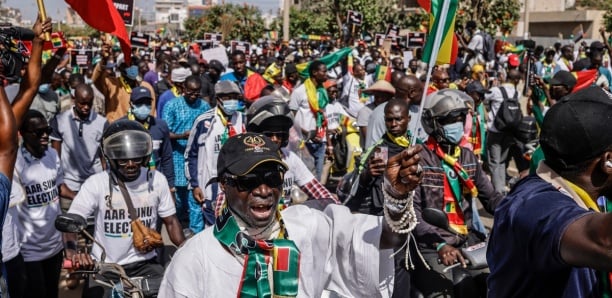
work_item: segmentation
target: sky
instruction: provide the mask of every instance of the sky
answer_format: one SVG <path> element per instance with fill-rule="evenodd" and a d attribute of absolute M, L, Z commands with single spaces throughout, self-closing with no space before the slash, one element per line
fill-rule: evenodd
<path fill-rule="evenodd" d="M 24 20 L 25 19 L 34 20 L 38 11 L 36 1 L 32 0 L 25 1 L 23 0 L 6 0 L 6 6 L 20 9 Z M 65 16 L 66 3 L 62 0 L 44 0 L 47 13 L 47 15 L 55 20 L 64 18 Z M 271 8 L 275 14 L 279 5 L 279 0 L 225 0 L 225 3 L 249 3 L 247 4 L 258 6 L 265 15 Z M 147 8 L 152 13 L 155 0 L 135 0 L 135 7 L 143 7 L 147 12 Z M 101 1 L 99 0 L 80 0 L 83 1 Z"/>

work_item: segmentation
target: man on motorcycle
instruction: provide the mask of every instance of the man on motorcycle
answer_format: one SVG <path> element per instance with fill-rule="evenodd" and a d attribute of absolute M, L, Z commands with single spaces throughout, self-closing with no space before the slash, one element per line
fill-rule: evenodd
<path fill-rule="evenodd" d="M 415 287 L 419 289 L 426 297 L 479 297 L 474 281 L 465 269 L 465 262 L 459 248 L 484 241 L 486 232 L 478 219 L 476 198 L 480 199 L 486 210 L 492 213 L 498 201 L 502 198 L 501 194 L 496 193 L 473 152 L 458 145 L 463 138 L 463 128 L 468 108 L 465 103 L 469 96 L 461 91 L 450 89 L 443 89 L 429 95 L 423 111 L 422 124 L 429 137 L 425 144 L 420 163 L 424 170 L 422 184 L 417 187 L 414 201 L 416 214 L 419 221 L 414 232 L 419 247 L 427 263 L 434 270 L 428 270 L 426 265 L 417 263 L 416 273 L 412 274 Z M 421 213 L 424 208 L 434 208 L 442 210 L 446 213 L 452 231 L 443 230 L 424 221 Z M 464 268 L 457 267 L 446 273 L 441 272 L 444 268 L 457 262 L 461 262 Z"/>
<path fill-rule="evenodd" d="M 493 230 L 488 247 L 487 258 L 491 272 L 488 280 L 491 297 L 610 297 L 612 290 L 610 279 L 612 268 L 612 216 L 612 201 L 612 135 L 609 130 L 612 112 L 612 95 L 598 87 L 590 87 L 560 99 L 547 113 L 541 127 L 540 144 L 545 157 L 545 161 L 539 163 L 536 173 L 521 180 L 499 205 L 496 211 Z"/>
<path fill-rule="evenodd" d="M 146 168 L 152 152 L 151 136 L 141 124 L 135 121 L 125 119 L 115 121 L 105 130 L 102 140 L 102 151 L 110 166 L 110 170 L 93 175 L 85 181 L 67 213 L 79 214 L 85 218 L 95 213 L 95 232 L 94 237 L 106 250 L 106 262 L 120 264 L 130 278 L 141 276 L 151 280 L 155 279 L 159 280 L 163 275 L 163 267 L 157 261 L 155 250 L 144 251 L 136 249 L 134 241 L 136 232 L 132 230 L 131 217 L 127 201 L 130 200 L 140 220 L 148 228 L 155 230 L 158 218 L 162 219 L 173 243 L 178 246 L 185 241 L 166 178 L 159 172 Z M 66 254 L 76 266 L 91 270 L 94 265 L 89 254 L 83 253 L 76 254 L 75 249 L 66 249 Z M 90 283 L 85 289 L 86 297 L 103 297 L 108 290 Z M 92 251 L 93 259 L 101 261 L 102 248 L 94 243 Z M 121 192 L 124 184 L 131 199 L 126 199 Z M 75 248 L 76 244 L 66 244 L 66 248 Z"/>

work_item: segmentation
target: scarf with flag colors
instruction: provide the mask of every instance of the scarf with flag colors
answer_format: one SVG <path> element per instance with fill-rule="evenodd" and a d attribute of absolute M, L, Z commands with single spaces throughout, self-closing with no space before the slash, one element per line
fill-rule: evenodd
<path fill-rule="evenodd" d="M 329 101 L 326 89 L 321 85 L 317 86 L 313 79 L 309 78 L 304 81 L 305 87 L 309 105 L 311 111 L 316 121 L 316 136 L 322 139 L 325 139 L 325 137 L 327 126 L 327 120 L 325 114 L 325 108 Z"/>
<path fill-rule="evenodd" d="M 592 86 L 597 80 L 599 73 L 600 72 L 596 69 L 587 69 L 589 70 L 585 70 L 574 72 L 572 72 L 572 74 L 576 79 L 576 84 L 572 90 L 572 94 L 582 89 Z"/>
<path fill-rule="evenodd" d="M 458 53 L 458 42 L 454 32 L 456 12 L 458 8 L 458 0 L 416 0 L 419 4 L 429 15 L 429 33 L 423 51 L 422 61 L 428 64 L 434 60 L 436 65 L 444 64 L 454 64 Z M 442 39 L 439 50 L 438 57 L 431 57 L 433 50 L 435 37 L 441 25 L 443 28 Z M 447 15 L 443 17 L 442 13 L 444 2 L 449 2 L 449 6 Z"/>
<path fill-rule="evenodd" d="M 279 210 L 276 211 L 276 220 L 280 225 L 279 235 L 274 240 L 256 240 L 244 233 L 241 229 L 226 203 L 225 203 L 220 216 L 216 218 L 213 234 L 218 241 L 232 253 L 238 256 L 244 256 L 244 267 L 237 297 L 247 298 L 296 297 L 298 292 L 300 252 L 294 241 L 290 240 Z M 269 267 L 272 272 L 272 283 L 270 282 Z"/>
<path fill-rule="evenodd" d="M 429 149 L 442 159 L 442 167 L 445 173 L 444 184 L 444 203 L 443 208 L 449 220 L 450 228 L 459 233 L 465 235 L 468 233 L 468 229 L 462 207 L 463 203 L 463 196 L 464 190 L 461 183 L 471 195 L 472 199 L 478 197 L 478 191 L 474 182 L 458 160 L 460 156 L 461 152 L 460 146 L 456 146 L 452 156 L 444 152 L 438 143 L 430 136 L 426 144 Z"/>
<path fill-rule="evenodd" d="M 94 28 L 103 32 L 115 35 L 119 40 L 126 64 L 130 65 L 131 55 L 131 43 L 123 20 L 112 0 L 98 0 L 94 1 L 72 0 L 65 0 L 80 17 L 89 25 Z"/>

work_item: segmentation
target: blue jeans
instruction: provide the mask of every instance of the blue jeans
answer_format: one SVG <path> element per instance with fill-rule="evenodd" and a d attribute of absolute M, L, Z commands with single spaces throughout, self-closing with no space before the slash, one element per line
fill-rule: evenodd
<path fill-rule="evenodd" d="M 194 233 L 198 233 L 204 229 L 204 224 L 201 206 L 195 200 L 192 194 L 192 191 L 187 188 L 187 186 L 176 186 L 176 204 L 177 216 L 182 225 L 188 222 L 188 226 L 192 231 Z M 183 228 L 187 228 L 184 225 Z"/>
<path fill-rule="evenodd" d="M 306 142 L 305 144 L 309 152 L 314 159 L 315 169 L 315 178 L 320 181 L 325 161 L 326 142 L 316 143 L 310 142 Z"/>

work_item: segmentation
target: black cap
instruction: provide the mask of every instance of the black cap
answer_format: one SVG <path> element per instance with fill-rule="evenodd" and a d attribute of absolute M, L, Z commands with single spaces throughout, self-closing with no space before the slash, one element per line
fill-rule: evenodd
<path fill-rule="evenodd" d="M 561 70 L 555 74 L 552 78 L 548 79 L 548 83 L 551 85 L 564 85 L 570 88 L 571 89 L 576 85 L 577 81 L 576 77 L 571 73 L 567 71 Z"/>
<path fill-rule="evenodd" d="M 293 73 L 297 73 L 297 69 L 295 65 L 296 64 L 290 63 L 285 65 L 285 76 L 289 75 Z"/>
<path fill-rule="evenodd" d="M 602 51 L 606 48 L 605 47 L 603 43 L 599 41 L 593 41 L 590 45 L 590 49 L 591 51 L 595 50 Z"/>
<path fill-rule="evenodd" d="M 612 94 L 599 87 L 592 86 L 564 97 L 549 109 L 544 119 L 541 131 L 540 142 L 547 164 L 556 169 L 565 169 L 569 167 L 594 158 L 601 154 L 612 145 L 612 133 L 607 129 L 612 121 Z"/>
<path fill-rule="evenodd" d="M 490 91 L 484 87 L 480 81 L 476 80 L 475 80 L 471 82 L 466 86 L 465 92 L 469 94 L 469 93 L 476 92 L 483 94 L 491 93 L 491 91 Z"/>
<path fill-rule="evenodd" d="M 143 87 L 139 86 L 132 89 L 132 91 L 130 96 L 130 100 L 133 104 L 134 103 L 140 102 L 144 100 L 152 101 L 152 97 L 151 93 L 148 88 Z"/>
<path fill-rule="evenodd" d="M 219 74 L 223 73 L 225 70 L 224 66 L 223 65 L 219 60 L 213 59 L 214 60 L 210 60 L 207 67 L 215 69 Z"/>
<path fill-rule="evenodd" d="M 217 174 L 219 177 L 224 173 L 228 172 L 235 175 L 244 175 L 250 172 L 259 165 L 266 162 L 274 162 L 281 166 L 283 171 L 287 171 L 287 165 L 282 161 L 278 146 L 271 140 L 262 134 L 248 132 L 246 133 L 237 135 L 228 139 L 221 149 L 219 153 L 217 165 Z"/>

